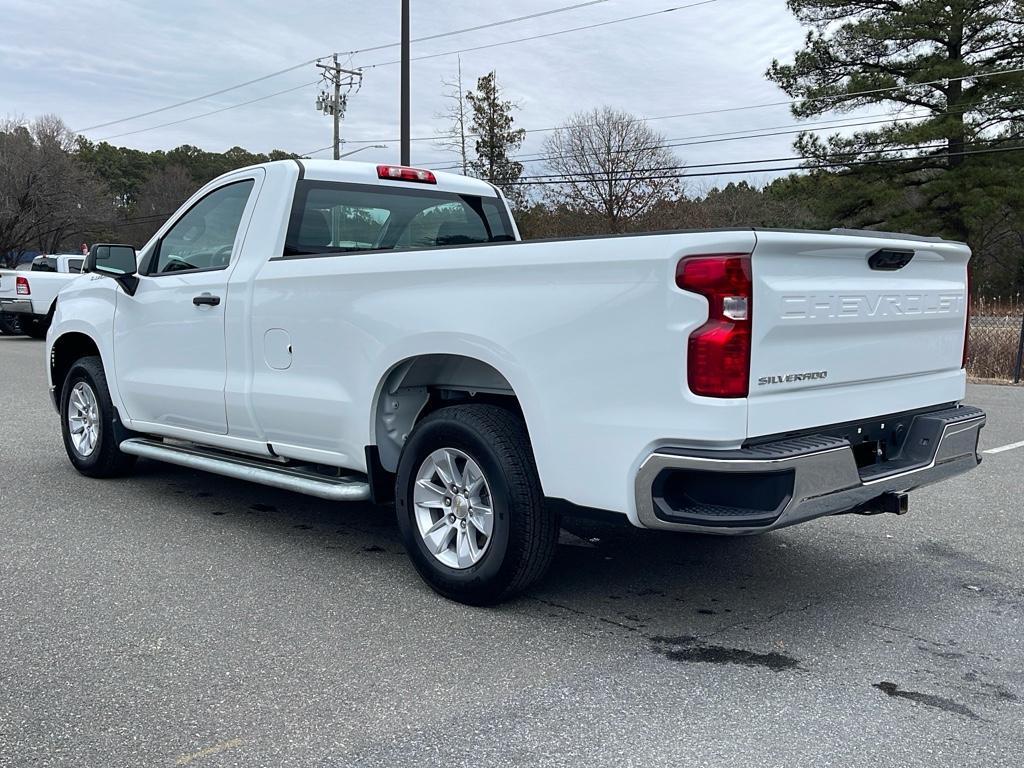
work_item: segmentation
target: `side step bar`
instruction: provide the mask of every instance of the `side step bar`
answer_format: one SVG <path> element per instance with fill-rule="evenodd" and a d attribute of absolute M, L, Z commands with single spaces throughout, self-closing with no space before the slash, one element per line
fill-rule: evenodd
<path fill-rule="evenodd" d="M 165 443 L 144 438 L 134 438 L 123 441 L 119 446 L 121 451 L 128 454 L 303 494 L 331 501 L 365 501 L 370 499 L 370 485 L 359 477 L 346 478 L 327 477 L 299 469 L 271 465 L 256 458 L 251 459 L 196 447 Z"/>

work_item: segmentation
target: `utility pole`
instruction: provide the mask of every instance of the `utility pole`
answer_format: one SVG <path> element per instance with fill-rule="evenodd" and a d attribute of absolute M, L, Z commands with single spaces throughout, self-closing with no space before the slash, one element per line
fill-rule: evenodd
<path fill-rule="evenodd" d="M 401 164 L 407 166 L 411 164 L 411 140 L 410 69 L 410 0 L 402 0 L 401 19 Z"/>
<path fill-rule="evenodd" d="M 335 160 L 340 159 L 341 151 L 340 122 L 346 110 L 348 94 L 362 86 L 362 70 L 346 70 L 339 65 L 338 53 L 334 53 L 331 64 L 317 63 L 317 67 L 323 70 L 324 83 L 333 87 L 333 93 L 322 91 L 319 96 L 316 105 L 317 109 L 325 114 L 333 117 L 333 155 Z M 341 93 L 344 87 L 346 93 Z"/>

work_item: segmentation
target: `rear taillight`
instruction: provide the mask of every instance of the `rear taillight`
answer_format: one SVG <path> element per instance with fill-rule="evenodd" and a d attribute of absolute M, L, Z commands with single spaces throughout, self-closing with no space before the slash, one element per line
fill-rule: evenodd
<path fill-rule="evenodd" d="M 966 309 L 965 313 L 966 317 L 964 335 L 962 362 L 962 368 L 967 369 L 969 361 L 969 342 L 971 321 L 972 283 L 972 271 L 969 261 L 966 270 Z"/>
<path fill-rule="evenodd" d="M 379 179 L 388 180 L 412 182 L 430 184 L 437 184 L 436 176 L 431 171 L 401 166 L 378 165 L 377 169 Z"/>
<path fill-rule="evenodd" d="M 31 292 L 28 280 L 22 276 L 18 276 L 16 280 L 16 291 L 17 295 L 31 295 Z"/>
<path fill-rule="evenodd" d="M 689 337 L 687 367 L 689 388 L 695 395 L 722 398 L 740 398 L 748 396 L 750 371 L 753 285 L 750 254 L 722 254 L 686 257 L 678 263 L 675 280 L 679 288 L 699 294 L 707 298 L 709 306 L 709 320 Z"/>

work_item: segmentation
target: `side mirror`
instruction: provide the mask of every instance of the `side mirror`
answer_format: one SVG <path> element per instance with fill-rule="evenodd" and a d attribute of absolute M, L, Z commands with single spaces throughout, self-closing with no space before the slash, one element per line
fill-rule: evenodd
<path fill-rule="evenodd" d="M 92 246 L 86 259 L 83 271 L 113 277 L 129 295 L 134 295 L 139 282 L 137 275 L 138 268 L 137 255 L 134 247 L 130 245 L 116 244 L 97 244 Z"/>

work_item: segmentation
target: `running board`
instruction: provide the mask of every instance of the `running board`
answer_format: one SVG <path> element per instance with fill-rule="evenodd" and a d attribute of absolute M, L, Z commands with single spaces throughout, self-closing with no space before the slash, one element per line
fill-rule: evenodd
<path fill-rule="evenodd" d="M 272 465 L 255 458 L 248 458 L 195 447 L 170 444 L 144 438 L 132 438 L 122 442 L 119 447 L 123 453 L 299 493 L 331 501 L 365 501 L 370 499 L 370 485 L 359 477 L 341 478 L 321 476 L 307 471 Z"/>

